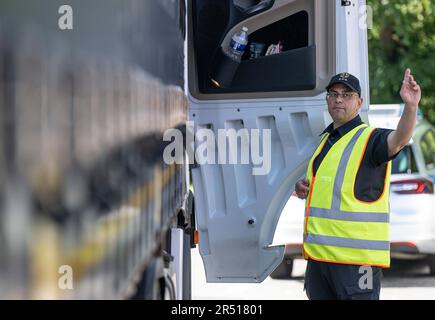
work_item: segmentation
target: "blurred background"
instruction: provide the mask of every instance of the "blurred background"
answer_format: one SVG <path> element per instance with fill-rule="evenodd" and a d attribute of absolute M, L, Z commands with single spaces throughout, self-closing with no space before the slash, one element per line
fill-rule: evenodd
<path fill-rule="evenodd" d="M 422 98 L 420 106 L 425 118 L 435 125 L 435 66 L 434 62 L 435 42 L 435 0 L 367 0 L 367 4 L 372 8 L 373 16 L 372 28 L 368 30 L 369 54 L 370 98 L 370 104 L 383 104 L 400 103 L 401 99 L 399 93 L 404 71 L 409 66 L 422 89 Z"/>

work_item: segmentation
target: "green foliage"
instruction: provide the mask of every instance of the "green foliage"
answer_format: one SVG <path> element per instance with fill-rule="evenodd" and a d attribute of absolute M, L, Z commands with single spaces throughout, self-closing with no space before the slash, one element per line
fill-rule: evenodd
<path fill-rule="evenodd" d="M 400 103 L 401 99 L 399 93 L 405 69 L 409 67 L 416 80 L 422 88 L 422 98 L 420 106 L 426 118 L 435 125 L 435 0 L 367 0 L 367 4 L 373 9 L 373 23 L 372 28 L 368 30 L 369 48 L 370 90 L 370 99 L 372 104 L 387 103 Z"/>

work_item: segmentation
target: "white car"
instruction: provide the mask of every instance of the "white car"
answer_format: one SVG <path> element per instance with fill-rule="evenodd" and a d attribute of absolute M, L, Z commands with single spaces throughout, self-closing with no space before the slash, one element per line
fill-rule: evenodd
<path fill-rule="evenodd" d="M 398 259 L 426 259 L 430 267 L 430 274 L 435 276 L 435 196 L 434 192 L 435 174 L 435 128 L 419 116 L 412 140 L 393 161 L 390 191 L 390 231 L 391 257 Z M 274 244 L 285 243 L 285 256 L 280 266 L 272 273 L 270 277 L 279 279 L 290 277 L 294 258 L 302 258 L 302 242 L 304 211 L 305 201 L 299 199 L 293 194 L 287 203 L 281 215 L 274 238 Z M 395 105 L 370 105 L 369 118 L 370 124 L 375 127 L 396 129 L 404 105 L 397 104 Z"/>

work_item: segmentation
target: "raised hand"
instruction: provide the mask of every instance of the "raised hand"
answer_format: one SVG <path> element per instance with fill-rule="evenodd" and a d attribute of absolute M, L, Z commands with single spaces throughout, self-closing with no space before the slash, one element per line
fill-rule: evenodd
<path fill-rule="evenodd" d="M 413 74 L 412 76 L 411 71 L 408 67 L 405 72 L 405 73 L 400 93 L 402 99 L 405 104 L 413 107 L 417 107 L 420 101 L 421 97 L 421 89 L 420 87 L 414 79 Z"/>

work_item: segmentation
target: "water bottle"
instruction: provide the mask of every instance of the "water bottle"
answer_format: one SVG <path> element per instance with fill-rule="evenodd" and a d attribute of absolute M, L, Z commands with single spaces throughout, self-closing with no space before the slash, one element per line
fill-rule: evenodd
<path fill-rule="evenodd" d="M 243 55 L 247 44 L 248 42 L 248 38 L 247 33 L 248 29 L 247 27 L 243 27 L 241 31 L 234 34 L 230 42 L 228 53 L 229 53 L 230 57 L 238 61 L 241 61 Z"/>

